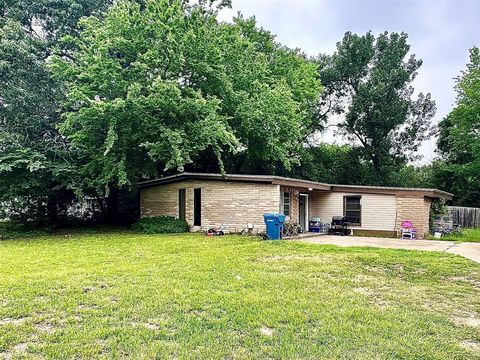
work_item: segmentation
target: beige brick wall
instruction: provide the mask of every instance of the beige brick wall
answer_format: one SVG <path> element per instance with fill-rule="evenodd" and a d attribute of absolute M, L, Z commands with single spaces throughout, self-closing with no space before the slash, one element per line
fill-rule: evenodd
<path fill-rule="evenodd" d="M 186 220 L 193 227 L 193 192 L 195 188 L 202 188 L 202 224 L 201 229 L 205 230 L 212 227 L 219 227 L 225 218 L 230 215 L 234 215 L 227 229 L 230 232 L 239 232 L 246 227 L 249 222 L 254 224 L 254 232 L 265 232 L 265 227 L 263 217 L 264 213 L 279 212 L 280 190 L 278 185 L 236 182 L 190 180 L 148 188 L 141 190 L 141 217 L 168 215 L 178 218 L 179 211 L 178 196 L 178 189 L 186 188 Z M 197 227 L 192 230 L 199 230 Z"/>
<path fill-rule="evenodd" d="M 400 230 L 400 225 L 402 221 L 408 220 L 412 221 L 417 231 L 417 238 L 424 238 L 429 231 L 429 218 L 430 208 L 432 200 L 430 198 L 418 197 L 405 197 L 397 196 L 397 209 L 398 213 L 397 220 L 396 229 L 399 234 Z"/>

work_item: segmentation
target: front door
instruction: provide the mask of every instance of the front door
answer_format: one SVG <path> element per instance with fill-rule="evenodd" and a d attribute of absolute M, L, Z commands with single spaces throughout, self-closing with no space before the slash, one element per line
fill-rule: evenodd
<path fill-rule="evenodd" d="M 299 218 L 298 223 L 301 225 L 305 232 L 309 231 L 308 230 L 308 195 L 304 194 L 300 194 L 299 197 Z"/>

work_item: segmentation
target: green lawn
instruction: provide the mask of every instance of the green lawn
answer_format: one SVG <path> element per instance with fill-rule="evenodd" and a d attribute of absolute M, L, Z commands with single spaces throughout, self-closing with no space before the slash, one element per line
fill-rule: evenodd
<path fill-rule="evenodd" d="M 251 237 L 230 236 L 213 238 L 202 235 L 140 235 L 120 233 L 46 237 L 29 240 L 0 241 L 0 358 L 115 358 L 288 359 L 469 359 L 480 358 L 480 265 L 450 254 L 365 248 L 343 248 L 279 241 L 267 242 Z"/>

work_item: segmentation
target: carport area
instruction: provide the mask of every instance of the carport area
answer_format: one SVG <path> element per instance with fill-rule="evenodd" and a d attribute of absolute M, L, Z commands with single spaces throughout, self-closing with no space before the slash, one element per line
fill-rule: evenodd
<path fill-rule="evenodd" d="M 474 261 L 480 264 L 480 243 L 470 243 L 466 242 L 462 243 L 449 241 L 427 240 L 410 240 L 389 238 L 346 236 L 320 235 L 300 238 L 291 241 L 298 241 L 315 244 L 330 245 L 334 245 L 344 247 L 369 247 L 412 250 L 433 251 L 445 252 L 459 255 Z"/>

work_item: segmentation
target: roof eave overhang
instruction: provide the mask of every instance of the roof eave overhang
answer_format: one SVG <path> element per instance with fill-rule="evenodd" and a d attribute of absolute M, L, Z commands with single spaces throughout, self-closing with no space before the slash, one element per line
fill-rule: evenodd
<path fill-rule="evenodd" d="M 140 188 L 145 188 L 172 183 L 189 180 L 200 180 L 223 181 L 246 182 L 262 183 L 272 184 L 272 177 L 261 177 L 246 175 L 228 175 L 201 173 L 183 173 L 156 179 L 140 182 L 138 184 Z"/>
<path fill-rule="evenodd" d="M 293 179 L 277 178 L 273 178 L 272 183 L 272 184 L 289 187 L 309 190 L 313 190 L 330 191 L 331 189 L 331 185 L 319 183 L 300 180 Z"/>
<path fill-rule="evenodd" d="M 226 174 L 227 175 L 202 173 L 189 173 L 185 172 L 185 173 L 178 174 L 157 179 L 145 181 L 138 183 L 140 188 L 145 188 L 182 181 L 191 180 L 200 180 L 223 181 L 259 183 L 269 184 L 292 187 L 307 189 L 328 191 L 332 188 L 330 185 L 311 181 L 274 176 L 262 175 L 258 176 L 252 175 Z"/>
<path fill-rule="evenodd" d="M 400 196 L 413 197 L 419 197 L 438 198 L 446 200 L 451 200 L 453 197 L 453 195 L 447 192 L 440 190 L 435 189 L 395 188 L 389 188 L 361 186 L 357 187 L 356 186 L 352 186 L 332 185 L 331 190 L 337 192 L 363 193 L 378 194 L 384 194 Z"/>
<path fill-rule="evenodd" d="M 442 199 L 448 201 L 453 199 L 453 194 L 439 190 L 434 190 L 431 196 L 428 197 Z"/>

